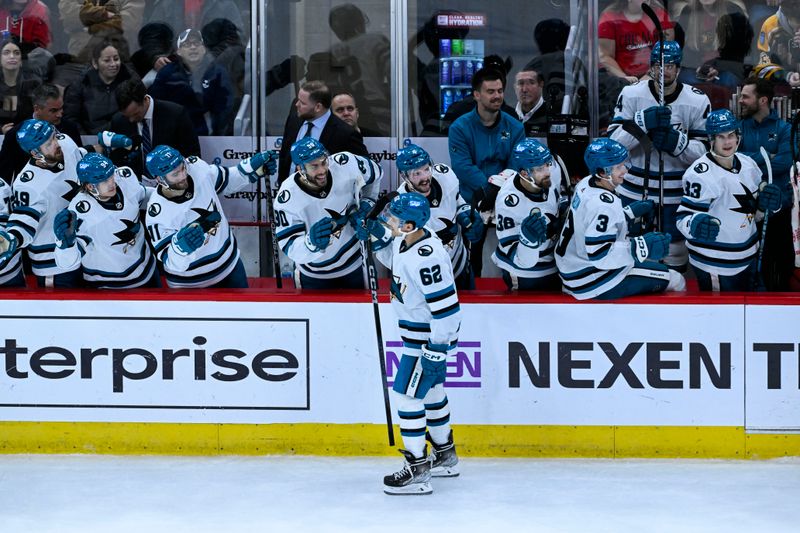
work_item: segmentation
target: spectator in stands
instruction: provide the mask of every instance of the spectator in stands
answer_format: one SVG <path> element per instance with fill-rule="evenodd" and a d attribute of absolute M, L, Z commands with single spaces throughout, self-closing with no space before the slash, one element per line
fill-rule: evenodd
<path fill-rule="evenodd" d="M 148 91 L 153 97 L 183 105 L 191 116 L 195 131 L 199 136 L 214 135 L 228 135 L 232 133 L 234 90 L 227 71 L 215 62 L 206 51 L 201 34 L 198 30 L 186 29 L 177 38 L 177 56 L 160 70 Z"/>
<path fill-rule="evenodd" d="M 207 50 L 216 63 L 226 70 L 234 88 L 234 109 L 238 109 L 243 96 L 246 91 L 244 87 L 245 71 L 245 47 L 241 40 L 241 36 L 235 25 L 229 19 L 217 18 L 203 26 L 201 31 L 203 41 Z"/>
<path fill-rule="evenodd" d="M 760 52 L 759 63 L 765 64 L 770 63 L 782 66 L 787 71 L 786 80 L 793 86 L 800 86 L 800 48 L 795 45 L 800 29 L 800 0 L 784 0 L 775 14 L 764 21 L 759 34 L 757 45 Z"/>
<path fill-rule="evenodd" d="M 77 62 L 88 63 L 91 59 L 91 53 L 96 42 L 111 38 L 125 63 L 129 60 L 131 51 L 137 48 L 137 34 L 142 24 L 145 4 L 145 0 L 58 0 L 58 10 L 64 30 L 68 37 L 67 50 Z"/>
<path fill-rule="evenodd" d="M 53 84 L 45 83 L 35 89 L 31 95 L 33 107 L 33 118 L 48 122 L 72 139 L 78 147 L 82 146 L 78 124 L 63 118 L 64 104 L 60 89 Z M 0 178 L 10 184 L 14 178 L 30 159 L 30 154 L 21 149 L 17 140 L 16 133 L 23 122 L 19 122 L 5 135 L 0 152 Z"/>
<path fill-rule="evenodd" d="M 95 134 L 109 128 L 113 116 L 118 110 L 115 95 L 115 90 L 119 85 L 135 76 L 130 71 L 122 61 L 117 48 L 111 40 L 105 40 L 95 44 L 91 54 L 91 65 L 79 81 L 69 86 L 65 92 L 65 115 L 67 119 L 79 123 L 82 134 Z"/>
<path fill-rule="evenodd" d="M 698 68 L 694 74 L 695 81 L 686 81 L 690 83 L 715 82 L 733 91 L 744 80 L 746 72 L 750 70 L 751 66 L 745 64 L 745 58 L 749 55 L 754 37 L 754 31 L 746 15 L 740 13 L 724 14 L 717 22 L 716 31 L 717 50 L 718 55 Z M 689 70 L 683 70 L 682 76 L 691 74 Z"/>
<path fill-rule="evenodd" d="M 41 83 L 40 79 L 28 73 L 22 68 L 25 56 L 16 37 L 10 37 L 0 43 L 0 69 L 2 73 L 2 79 L 0 79 L 0 122 L 2 133 L 5 134 L 16 124 L 31 117 L 33 107 L 30 95 L 33 90 Z"/>
<path fill-rule="evenodd" d="M 717 56 L 717 30 L 718 22 L 722 16 L 733 13 L 746 16 L 746 8 L 741 0 L 680 0 L 670 3 L 672 18 L 676 24 L 676 40 L 682 45 L 683 54 L 682 73 L 688 74 L 688 78 L 679 77 L 679 81 L 686 83 L 693 83 L 697 82 L 692 73 L 702 65 Z"/>
<path fill-rule="evenodd" d="M 353 95 L 346 92 L 342 92 L 333 97 L 331 108 L 332 113 L 352 127 L 364 137 L 371 137 L 382 136 L 379 132 L 365 128 L 361 128 L 358 123 L 359 119 L 359 110 Z"/>
<path fill-rule="evenodd" d="M 460 182 L 460 192 L 465 201 L 472 203 L 474 195 L 481 194 L 485 197 L 479 208 L 485 214 L 483 218 L 492 220 L 495 200 L 500 186 L 491 178 L 510 167 L 513 147 L 526 137 L 524 128 L 516 117 L 501 111 L 504 93 L 503 75 L 495 70 L 484 67 L 476 72 L 472 80 L 473 96 L 477 104 L 475 110 L 458 118 L 449 130 L 448 140 L 451 165 Z M 497 276 L 501 273 L 488 259 L 496 245 L 492 228 L 492 239 L 486 239 L 487 231 L 479 241 L 470 244 L 473 271 L 478 278 L 483 272 L 483 264 L 492 265 Z M 486 262 L 482 256 L 485 242 L 488 253 Z"/>
<path fill-rule="evenodd" d="M 540 74 L 531 67 L 526 66 L 519 72 L 515 76 L 514 88 L 517 99 L 517 104 L 515 110 L 515 115 L 524 125 L 526 137 L 547 138 L 547 107 L 542 92 L 544 81 Z"/>
<path fill-rule="evenodd" d="M 51 41 L 49 8 L 40 0 L 4 0 L 0 5 L 0 31 L 7 31 L 21 43 L 27 46 L 26 51 L 37 47 L 48 48 Z"/>
<path fill-rule="evenodd" d="M 672 40 L 674 36 L 673 24 L 659 4 L 650 0 L 616 0 L 600 14 L 598 33 L 598 38 L 600 62 L 614 75 L 633 83 L 646 74 L 650 67 L 649 59 L 652 47 L 659 37 L 653 23 L 644 14 L 641 7 L 644 3 L 651 5 L 657 15 L 668 40 Z"/>
<path fill-rule="evenodd" d="M 152 0 L 148 3 L 145 13 L 145 19 L 146 23 L 158 22 L 167 24 L 175 33 L 185 28 L 199 28 L 217 18 L 226 18 L 232 21 L 240 32 L 244 32 L 245 28 L 239 5 L 233 0 Z"/>
<path fill-rule="evenodd" d="M 141 78 L 146 87 L 152 84 L 159 70 L 170 62 L 170 56 L 174 53 L 175 39 L 175 33 L 169 26 L 163 23 L 155 22 L 147 24 L 140 29 L 137 37 L 139 45 L 139 49 L 131 55 L 131 62 L 137 75 Z"/>
<path fill-rule="evenodd" d="M 758 165 L 764 177 L 767 176 L 766 164 L 759 148 L 764 147 L 769 155 L 772 170 L 773 182 L 780 187 L 783 202 L 782 209 L 775 213 L 770 214 L 763 255 L 762 272 L 766 288 L 771 291 L 788 291 L 794 264 L 794 250 L 792 241 L 791 215 L 793 199 L 793 191 L 789 179 L 789 172 L 792 162 L 790 125 L 779 117 L 771 107 L 774 90 L 773 84 L 765 79 L 749 78 L 743 84 L 739 105 L 742 119 L 740 125 L 742 138 L 738 151 L 752 158 Z"/>

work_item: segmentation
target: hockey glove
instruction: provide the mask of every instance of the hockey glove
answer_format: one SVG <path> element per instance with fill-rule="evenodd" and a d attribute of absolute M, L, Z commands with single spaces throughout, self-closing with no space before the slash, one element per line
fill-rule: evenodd
<path fill-rule="evenodd" d="M 133 143 L 132 139 L 124 135 L 112 132 L 113 131 L 102 131 L 97 134 L 98 144 L 108 150 L 117 149 L 119 148 L 129 150 L 133 149 Z"/>
<path fill-rule="evenodd" d="M 497 197 L 501 187 L 491 183 L 487 183 L 483 189 L 483 197 L 478 206 L 478 210 L 482 213 L 494 211 Z"/>
<path fill-rule="evenodd" d="M 180 254 L 184 255 L 189 255 L 203 245 L 205 239 L 205 235 L 200 225 L 195 222 L 184 227 L 175 234 L 172 239 L 172 243 Z"/>
<path fill-rule="evenodd" d="M 425 344 L 422 348 L 422 353 L 421 364 L 423 372 L 423 381 L 429 388 L 437 384 L 445 382 L 446 376 L 446 366 L 447 346 L 436 344 Z M 422 382 L 419 387 L 422 387 Z"/>
<path fill-rule="evenodd" d="M 653 212 L 655 205 L 654 201 L 650 200 L 645 200 L 641 201 L 634 201 L 623 209 L 627 218 L 631 220 L 645 216 Z"/>
<path fill-rule="evenodd" d="M 277 170 L 277 166 L 278 156 L 276 151 L 265 151 L 257 153 L 249 158 L 240 161 L 237 167 L 240 173 L 248 177 L 251 183 L 257 182 L 261 176 L 266 174 L 273 175 Z"/>
<path fill-rule="evenodd" d="M 653 130 L 650 135 L 654 146 L 659 151 L 668 153 L 674 156 L 680 155 L 684 150 L 688 143 L 688 138 L 686 134 L 678 130 L 671 128 L 661 129 Z"/>
<path fill-rule="evenodd" d="M 664 129 L 671 128 L 671 109 L 667 106 L 653 106 L 636 112 L 634 116 L 634 121 L 643 131 L 648 132 L 658 129 Z"/>
<path fill-rule="evenodd" d="M 334 222 L 331 217 L 324 217 L 312 225 L 306 236 L 305 242 L 308 249 L 313 252 L 320 252 L 325 250 L 330 243 Z"/>
<path fill-rule="evenodd" d="M 690 232 L 692 239 L 703 242 L 714 242 L 719 234 L 721 221 L 717 218 L 704 213 L 700 213 L 692 216 L 690 224 Z"/>
<path fill-rule="evenodd" d="M 643 262 L 648 259 L 655 261 L 659 261 L 669 253 L 669 244 L 671 240 L 671 236 L 667 233 L 651 232 L 631 240 L 632 255 L 639 262 Z"/>
<path fill-rule="evenodd" d="M 536 247 L 545 242 L 547 235 L 547 219 L 541 214 L 540 210 L 537 209 L 524 219 L 520 226 L 521 243 L 532 248 Z"/>
<path fill-rule="evenodd" d="M 369 237 L 370 233 L 364 223 L 367 216 L 375 206 L 375 202 L 369 198 L 365 198 L 360 201 L 358 209 L 350 215 L 350 222 L 354 229 L 359 240 L 365 240 Z"/>
<path fill-rule="evenodd" d="M 14 254 L 18 247 L 17 239 L 14 235 L 0 229 L 0 266 L 4 266 Z"/>
<path fill-rule="evenodd" d="M 75 243 L 77 236 L 77 231 L 83 221 L 77 218 L 77 214 L 66 208 L 57 213 L 54 219 L 53 229 L 56 239 L 60 242 L 58 246 L 63 249 L 72 247 Z"/>
<path fill-rule="evenodd" d="M 484 224 L 479 214 L 471 209 L 466 209 L 457 214 L 456 221 L 462 229 L 462 234 L 466 240 L 472 243 L 478 242 L 484 234 Z"/>
<path fill-rule="evenodd" d="M 379 221 L 374 219 L 367 219 L 367 227 L 369 231 L 370 237 L 369 241 L 372 251 L 378 251 L 390 245 L 393 239 L 391 232 L 386 226 Z"/>
<path fill-rule="evenodd" d="M 758 201 L 758 209 L 766 213 L 774 213 L 780 209 L 782 200 L 782 196 L 780 188 L 775 184 L 771 184 L 766 182 L 762 182 L 759 188 Z"/>

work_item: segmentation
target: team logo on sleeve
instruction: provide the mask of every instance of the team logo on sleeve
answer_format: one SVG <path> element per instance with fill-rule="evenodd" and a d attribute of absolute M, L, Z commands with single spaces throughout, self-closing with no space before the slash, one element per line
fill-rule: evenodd
<path fill-rule="evenodd" d="M 198 163 L 196 162 L 200 159 L 196 156 L 191 156 L 187 158 L 187 162 L 190 164 Z"/>
<path fill-rule="evenodd" d="M 425 257 L 430 256 L 433 252 L 433 250 L 431 246 L 427 245 L 422 245 L 418 250 L 418 254 L 421 256 Z"/>
<path fill-rule="evenodd" d="M 443 164 L 438 163 L 434 165 L 434 167 L 435 171 L 441 174 L 445 174 L 449 172 L 450 168 L 447 166 Z"/>
<path fill-rule="evenodd" d="M 346 154 L 342 153 L 338 153 L 333 156 L 334 161 L 338 164 L 341 165 L 345 165 L 349 160 L 349 156 Z"/>
<path fill-rule="evenodd" d="M 22 182 L 30 182 L 33 178 L 33 172 L 29 171 L 25 171 L 19 176 L 19 180 Z"/>
<path fill-rule="evenodd" d="M 153 203 L 148 209 L 148 215 L 152 217 L 156 216 L 161 212 L 161 208 L 160 204 L 156 203 Z"/>
<path fill-rule="evenodd" d="M 605 192 L 600 194 L 600 200 L 606 203 L 613 203 L 614 201 L 613 196 L 609 193 L 605 193 Z"/>
<path fill-rule="evenodd" d="M 291 197 L 290 191 L 286 190 L 282 190 L 284 191 L 281 191 L 277 198 L 277 201 L 282 204 L 288 202 Z"/>
<path fill-rule="evenodd" d="M 85 213 L 89 211 L 91 207 L 88 201 L 81 201 L 79 202 L 78 202 L 75 208 L 80 213 Z"/>
<path fill-rule="evenodd" d="M 118 168 L 117 170 L 117 174 L 121 177 L 126 178 L 131 177 L 132 173 L 130 169 L 126 167 L 122 167 L 124 168 Z"/>
<path fill-rule="evenodd" d="M 509 194 L 505 199 L 504 202 L 506 206 L 510 207 L 514 207 L 518 205 L 519 203 L 519 199 L 517 195 L 513 194 Z"/>
<path fill-rule="evenodd" d="M 59 133 L 60 134 L 56 134 L 56 139 L 59 140 L 64 140 L 66 137 L 66 135 Z"/>
<path fill-rule="evenodd" d="M 708 172 L 709 168 L 708 164 L 704 162 L 701 162 L 694 166 L 693 170 L 698 174 Z"/>

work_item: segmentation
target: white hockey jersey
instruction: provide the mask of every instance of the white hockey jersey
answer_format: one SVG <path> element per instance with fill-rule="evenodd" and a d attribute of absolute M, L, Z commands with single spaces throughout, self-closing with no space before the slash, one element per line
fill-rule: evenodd
<path fill-rule="evenodd" d="M 593 298 L 610 290 L 620 283 L 634 264 L 628 232 L 628 226 L 620 198 L 597 183 L 597 178 L 590 176 L 581 180 L 576 187 L 569 211 L 555 252 L 555 256 L 564 291 L 580 300 Z"/>
<path fill-rule="evenodd" d="M 146 222 L 148 235 L 152 242 L 158 259 L 162 264 L 168 286 L 182 288 L 188 287 L 199 288 L 211 286 L 221 281 L 231 273 L 236 266 L 240 256 L 237 244 L 221 206 L 218 194 L 234 193 L 250 185 L 249 179 L 240 173 L 237 167 L 222 167 L 210 164 L 192 155 L 186 161 L 190 185 L 185 194 L 177 198 L 166 198 L 159 188 L 151 195 L 147 207 Z M 206 234 L 204 244 L 188 255 L 182 253 L 173 241 L 173 237 L 184 227 L 193 223 L 199 224 Z M 219 212 L 220 220 L 217 224 L 208 220 L 209 215 Z"/>
<path fill-rule="evenodd" d="M 463 271 L 467 263 L 467 252 L 460 228 L 456 222 L 456 217 L 460 212 L 471 209 L 469 205 L 464 201 L 459 192 L 459 183 L 455 174 L 449 166 L 442 164 L 435 164 L 430 167 L 432 172 L 431 189 L 428 199 L 431 207 L 430 221 L 425 226 L 434 232 L 441 241 L 449 255 L 453 266 L 454 277 L 458 277 Z M 414 192 L 404 180 L 397 189 L 399 193 Z"/>
<path fill-rule="evenodd" d="M 140 221 L 140 211 L 146 208 L 148 199 L 154 189 L 144 187 L 129 167 L 116 168 L 117 195 L 108 201 L 102 202 L 82 190 L 68 205 L 80 221 L 75 245 L 68 248 L 55 248 L 56 264 L 68 271 L 82 266 L 83 278 L 88 286 L 107 289 L 130 288 L 140 287 L 149 281 L 156 268 L 155 259 L 147 242 L 144 225 Z"/>
<path fill-rule="evenodd" d="M 553 253 L 560 229 L 559 212 L 561 202 L 568 199 L 562 195 L 562 176 L 560 166 L 553 161 L 550 166 L 551 178 L 550 188 L 537 194 L 528 191 L 522 186 L 521 177 L 517 174 L 502 185 L 495 202 L 496 226 L 498 243 L 491 260 L 500 268 L 520 278 L 540 278 L 553 274 L 557 271 Z M 522 221 L 530 215 L 537 208 L 546 219 L 548 225 L 547 240 L 541 244 L 531 242 L 521 236 L 520 229 Z"/>
<path fill-rule="evenodd" d="M 73 269 L 63 269 L 56 264 L 54 254 L 56 246 L 56 240 L 53 230 L 53 219 L 58 212 L 67 207 L 80 189 L 77 173 L 77 164 L 87 151 L 77 146 L 71 138 L 62 134 L 55 134 L 62 151 L 64 163 L 48 169 L 41 168 L 29 161 L 14 180 L 12 187 L 14 194 L 14 207 L 8 223 L 8 231 L 17 237 L 20 248 L 26 247 L 31 263 L 32 270 L 35 275 L 44 277 L 72 271 Z"/>
<path fill-rule="evenodd" d="M 330 168 L 327 186 L 319 192 L 309 191 L 302 183 L 299 173 L 295 173 L 283 182 L 274 201 L 274 206 L 278 244 L 285 254 L 295 262 L 296 266 L 304 275 L 319 279 L 330 279 L 345 276 L 360 268 L 362 263 L 361 247 L 353 229 L 348 222 L 349 215 L 357 209 L 361 198 L 377 199 L 383 170 L 371 160 L 346 152 L 340 152 L 329 157 Z M 311 251 L 306 244 L 306 234 L 312 225 L 325 217 L 332 217 L 336 224 L 330 243 L 323 251 Z"/>
<path fill-rule="evenodd" d="M 456 348 L 461 319 L 460 307 L 449 256 L 440 240 L 426 228 L 425 236 L 409 247 L 405 245 L 403 237 L 396 237 L 390 245 L 376 252 L 376 257 L 391 270 L 391 299 L 393 308 L 397 314 L 400 333 L 406 348 L 419 350 L 425 343 L 447 345 L 449 354 Z"/>
<path fill-rule="evenodd" d="M 691 86 L 678 82 L 676 90 L 665 98 L 665 104 L 670 107 L 672 115 L 672 127 L 687 135 L 687 144 L 678 147 L 678 155 L 663 152 L 664 174 L 664 205 L 676 205 L 680 203 L 682 195 L 681 179 L 684 172 L 692 162 L 705 153 L 707 136 L 705 129 L 706 118 L 711 109 L 708 97 L 701 91 Z M 651 80 L 633 84 L 622 89 L 615 108 L 615 116 L 608 130 L 610 137 L 624 145 L 630 151 L 631 167 L 623 183 L 616 191 L 621 196 L 635 200 L 642 200 L 644 191 L 644 177 L 645 151 L 634 137 L 623 130 L 620 123 L 625 120 L 633 120 L 636 112 L 659 104 L 655 82 Z M 648 187 L 648 198 L 659 203 L 659 152 L 653 147 L 650 156 L 650 169 Z"/>
<path fill-rule="evenodd" d="M 6 228 L 13 204 L 13 193 L 11 187 L 2 180 L 0 180 L 0 227 Z M 18 249 L 4 264 L 0 265 L 0 286 L 14 279 L 18 274 L 22 267 L 21 258 L 21 250 Z"/>
<path fill-rule="evenodd" d="M 728 170 L 720 166 L 710 154 L 704 154 L 683 174 L 684 195 L 677 213 L 679 230 L 686 237 L 690 263 L 697 268 L 713 274 L 729 276 L 742 272 L 752 262 L 758 251 L 759 235 L 756 222 L 758 189 L 762 176 L 760 169 L 750 157 L 736 153 L 732 169 Z M 705 213 L 720 220 L 720 230 L 715 242 L 699 242 L 690 238 L 690 229 L 692 214 Z"/>

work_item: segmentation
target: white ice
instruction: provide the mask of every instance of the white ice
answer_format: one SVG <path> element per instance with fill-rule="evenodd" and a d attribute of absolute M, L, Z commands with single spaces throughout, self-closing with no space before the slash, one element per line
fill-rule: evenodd
<path fill-rule="evenodd" d="M 435 479 L 433 496 L 387 496 L 381 490 L 381 477 L 400 466 L 402 458 L 241 457 L 17 456 L 0 456 L 0 533 L 91 532 L 115 533 L 198 532 L 424 532 L 608 531 L 613 532 L 777 532 L 800 531 L 800 459 L 757 461 L 683 460 L 549 460 L 461 458 L 462 475 L 454 479 Z"/>

